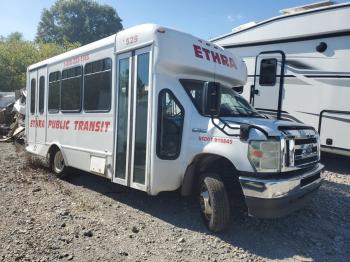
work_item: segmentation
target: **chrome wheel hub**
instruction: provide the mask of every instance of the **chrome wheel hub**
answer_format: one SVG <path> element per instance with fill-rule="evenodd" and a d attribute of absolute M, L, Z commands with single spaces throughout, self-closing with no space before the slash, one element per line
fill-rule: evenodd
<path fill-rule="evenodd" d="M 210 220 L 211 216 L 213 212 L 210 199 L 209 193 L 206 187 L 207 186 L 203 186 L 203 187 L 201 190 L 200 196 L 199 198 L 201 209 L 202 212 L 207 219 Z"/>
<path fill-rule="evenodd" d="M 56 173 L 61 173 L 63 171 L 64 167 L 64 161 L 63 156 L 61 152 L 62 151 L 57 151 L 59 152 L 56 152 L 54 159 L 54 169 Z"/>

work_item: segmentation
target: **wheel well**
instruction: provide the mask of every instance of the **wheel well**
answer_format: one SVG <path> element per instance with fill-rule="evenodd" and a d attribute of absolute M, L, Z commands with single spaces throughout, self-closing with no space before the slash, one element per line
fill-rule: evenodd
<path fill-rule="evenodd" d="M 241 192 L 241 188 L 238 177 L 238 172 L 232 162 L 226 158 L 218 155 L 212 154 L 200 154 L 195 157 L 192 162 L 188 167 L 185 173 L 181 190 L 182 195 L 189 195 L 193 193 L 196 188 L 196 185 L 201 174 L 207 172 L 214 172 L 218 174 L 223 180 L 229 192 L 240 190 Z"/>
<path fill-rule="evenodd" d="M 51 164 L 52 158 L 54 153 L 58 151 L 59 150 L 60 150 L 58 146 L 56 144 L 52 144 L 54 145 L 51 145 L 48 151 L 47 158 L 49 164 Z"/>

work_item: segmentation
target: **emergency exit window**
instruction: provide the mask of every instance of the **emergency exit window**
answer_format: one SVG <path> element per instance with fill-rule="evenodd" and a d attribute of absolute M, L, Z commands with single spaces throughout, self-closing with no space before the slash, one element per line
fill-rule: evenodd
<path fill-rule="evenodd" d="M 264 86 L 274 86 L 276 83 L 277 62 L 277 59 L 273 58 L 269 59 L 265 59 L 261 60 L 260 69 L 259 85 Z"/>

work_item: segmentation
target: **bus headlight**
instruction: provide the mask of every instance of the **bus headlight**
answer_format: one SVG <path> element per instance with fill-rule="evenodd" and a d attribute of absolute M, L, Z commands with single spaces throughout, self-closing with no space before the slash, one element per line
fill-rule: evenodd
<path fill-rule="evenodd" d="M 280 172 L 281 168 L 281 145 L 280 141 L 272 140 L 268 140 L 266 141 L 251 141 L 249 145 L 249 151 L 248 156 L 252 164 L 255 168 L 257 172 Z"/>

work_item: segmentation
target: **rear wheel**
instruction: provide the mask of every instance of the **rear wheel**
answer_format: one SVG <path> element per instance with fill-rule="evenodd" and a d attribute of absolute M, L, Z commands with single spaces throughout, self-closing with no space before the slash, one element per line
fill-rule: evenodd
<path fill-rule="evenodd" d="M 212 231 L 216 232 L 224 230 L 228 226 L 230 218 L 230 206 L 229 201 L 225 187 L 223 182 L 219 175 L 215 173 L 206 173 L 201 176 L 199 188 L 199 202 L 202 216 L 208 228 Z"/>
<path fill-rule="evenodd" d="M 63 155 L 61 151 L 61 150 L 58 149 L 54 151 L 50 157 L 50 164 L 51 170 L 56 176 L 61 178 L 62 177 L 66 174 L 67 168 L 65 165 Z"/>

